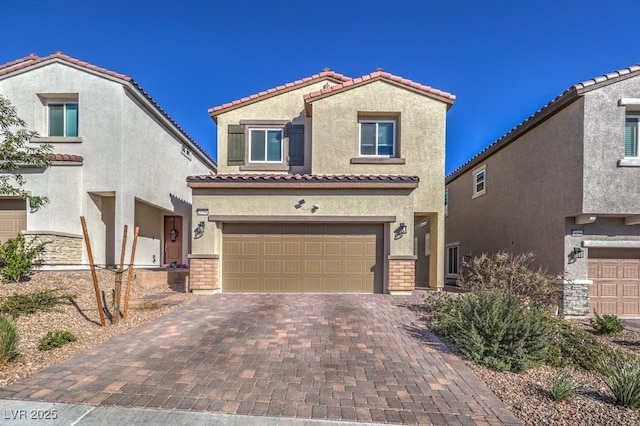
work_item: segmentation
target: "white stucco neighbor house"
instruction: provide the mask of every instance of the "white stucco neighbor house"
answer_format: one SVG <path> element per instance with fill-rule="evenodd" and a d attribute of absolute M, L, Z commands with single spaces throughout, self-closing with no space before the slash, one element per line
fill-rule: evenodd
<path fill-rule="evenodd" d="M 77 60 L 59 52 L 45 57 L 39 57 L 33 54 L 0 66 L 0 95 L 9 99 L 29 128 L 40 133 L 31 143 L 50 143 L 54 148 L 53 166 L 48 169 L 25 169 L 21 171 L 27 182 L 25 188 L 34 195 L 49 197 L 50 203 L 33 212 L 23 200 L 0 197 L 0 242 L 19 234 L 37 235 L 50 243 L 44 258 L 46 268 L 75 268 L 88 265 L 87 252 L 84 248 L 80 217 L 85 216 L 91 241 L 94 264 L 112 265 L 119 262 L 124 224 L 129 227 L 128 254 L 130 250 L 134 227 L 140 228 L 136 251 L 136 266 L 160 266 L 174 262 L 186 264 L 190 248 L 191 218 L 191 191 L 185 183 L 185 176 L 216 173 L 216 164 L 132 78 Z"/>

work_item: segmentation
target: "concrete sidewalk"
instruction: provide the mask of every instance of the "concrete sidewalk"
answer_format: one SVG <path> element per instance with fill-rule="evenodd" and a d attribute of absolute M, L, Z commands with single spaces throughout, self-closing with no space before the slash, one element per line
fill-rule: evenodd
<path fill-rule="evenodd" d="M 126 425 L 132 426 L 143 425 L 205 426 L 212 425 L 245 426 L 335 426 L 359 426 L 376 425 L 371 423 L 338 422 L 334 421 L 257 416 L 232 415 L 204 412 L 192 412 L 184 411 L 118 407 L 114 406 L 106 407 L 96 407 L 88 405 L 24 401 L 0 400 L 0 424 L 9 426 L 32 425 L 76 425 L 99 426 Z"/>

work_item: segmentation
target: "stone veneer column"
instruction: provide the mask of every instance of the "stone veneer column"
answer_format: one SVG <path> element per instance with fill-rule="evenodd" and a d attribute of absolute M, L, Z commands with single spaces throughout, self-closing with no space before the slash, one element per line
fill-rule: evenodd
<path fill-rule="evenodd" d="M 189 290 L 195 294 L 212 294 L 220 291 L 220 285 L 218 280 L 219 262 L 219 255 L 213 254 L 206 255 L 204 254 L 189 254 L 189 282 L 188 286 Z"/>
<path fill-rule="evenodd" d="M 394 295 L 410 294 L 413 290 L 415 286 L 415 270 L 416 256 L 388 256 L 388 290 L 389 294 Z"/>
<path fill-rule="evenodd" d="M 563 291 L 563 299 L 562 314 L 566 316 L 582 316 L 590 314 L 590 288 L 593 282 L 592 280 L 568 280 L 564 282 Z"/>

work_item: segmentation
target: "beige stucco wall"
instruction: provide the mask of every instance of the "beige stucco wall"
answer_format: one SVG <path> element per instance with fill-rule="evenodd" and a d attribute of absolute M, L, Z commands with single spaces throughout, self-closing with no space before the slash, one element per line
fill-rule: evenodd
<path fill-rule="evenodd" d="M 538 263 L 548 268 L 549 272 L 559 273 L 565 270 L 567 258 L 564 245 L 565 217 L 580 213 L 582 206 L 582 174 L 583 102 L 578 100 L 545 122 L 478 165 L 486 164 L 486 194 L 473 199 L 473 167 L 447 184 L 449 204 L 446 222 L 446 244 L 460 243 L 460 255 L 477 255 L 483 252 L 492 253 L 502 250 L 517 253 L 532 251 L 536 252 Z"/>
<path fill-rule="evenodd" d="M 442 212 L 444 188 L 444 160 L 446 113 L 447 105 L 443 102 L 418 94 L 383 81 L 374 82 L 331 96 L 313 102 L 312 154 L 313 162 L 313 174 L 347 174 L 362 175 L 373 174 L 414 175 L 420 177 L 420 187 L 414 197 L 414 208 L 417 213 Z M 359 156 L 359 137 L 358 114 L 386 112 L 399 115 L 399 137 L 400 157 L 406 159 L 406 164 L 351 164 L 349 160 Z"/>
<path fill-rule="evenodd" d="M 0 79 L 0 93 L 9 99 L 30 128 L 46 136 L 46 108 L 38 94 L 65 93 L 77 94 L 79 106 L 79 134 L 81 142 L 54 142 L 54 152 L 84 156 L 84 164 L 63 182 L 54 183 L 55 177 L 27 179 L 27 188 L 37 195 L 46 195 L 53 201 L 38 213 L 28 216 L 28 230 L 43 230 L 82 234 L 79 215 L 85 215 L 92 242 L 95 263 L 104 263 L 119 257 L 123 226 L 128 224 L 131 236 L 133 230 L 136 198 L 156 207 L 159 213 L 184 215 L 184 234 L 189 234 L 191 193 L 185 182 L 187 175 L 208 174 L 212 168 L 195 154 L 189 159 L 181 153 L 183 143 L 187 143 L 164 118 L 154 115 L 147 101 L 119 81 L 63 64 L 54 63 L 19 74 Z M 96 202 L 101 196 L 93 196 L 89 193 L 115 195 L 114 220 L 113 230 L 104 222 L 105 215 Z M 160 244 L 138 247 L 137 266 L 152 265 L 151 257 L 161 258 Z M 105 240 L 110 232 L 115 236 L 113 243 Z M 112 246 L 118 252 L 111 256 L 106 250 Z M 130 253 L 132 238 L 129 238 L 127 249 Z M 83 263 L 89 262 L 84 252 Z M 48 169 L 42 176 L 52 173 Z M 186 263 L 187 250 L 183 250 Z"/>
<path fill-rule="evenodd" d="M 290 173 L 311 173 L 311 158 L 308 154 L 311 146 L 311 119 L 306 116 L 304 108 L 304 95 L 322 89 L 326 84 L 334 85 L 330 80 L 322 80 L 313 84 L 283 93 L 277 96 L 265 99 L 222 114 L 217 117 L 218 153 L 218 173 L 240 173 L 240 166 L 227 166 L 227 159 L 228 151 L 227 140 L 228 124 L 239 124 L 241 120 L 283 120 L 290 121 L 294 124 L 300 124 L 305 125 L 305 165 L 291 168 Z"/>

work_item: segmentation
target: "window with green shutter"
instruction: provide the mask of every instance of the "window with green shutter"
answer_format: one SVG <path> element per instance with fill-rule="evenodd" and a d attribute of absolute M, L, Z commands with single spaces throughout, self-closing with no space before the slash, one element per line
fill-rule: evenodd
<path fill-rule="evenodd" d="M 640 114 L 627 114 L 626 118 L 625 129 L 624 156 L 628 158 L 631 157 L 638 157 L 638 129 L 640 121 Z"/>

